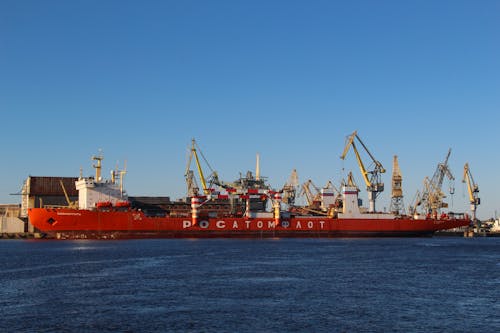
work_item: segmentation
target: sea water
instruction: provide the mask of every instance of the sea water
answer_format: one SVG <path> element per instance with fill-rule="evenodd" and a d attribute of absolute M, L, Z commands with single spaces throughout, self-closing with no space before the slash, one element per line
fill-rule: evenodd
<path fill-rule="evenodd" d="M 111 241 L 5 240 L 0 242 L 0 332 L 286 332 L 500 332 L 500 238 L 435 238 L 308 239 L 267 239 L 263 240 L 227 239 L 167 239 Z"/>

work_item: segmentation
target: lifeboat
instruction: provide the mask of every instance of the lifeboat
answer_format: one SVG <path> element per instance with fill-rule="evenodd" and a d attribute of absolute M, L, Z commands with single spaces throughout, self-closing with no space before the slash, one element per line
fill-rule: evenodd
<path fill-rule="evenodd" d="M 107 201 L 103 202 L 97 202 L 96 205 L 97 208 L 107 208 L 112 207 L 112 203 L 110 201 Z"/>
<path fill-rule="evenodd" d="M 126 208 L 130 207 L 130 202 L 126 201 L 118 201 L 120 202 L 116 202 L 115 207 L 122 208 Z"/>

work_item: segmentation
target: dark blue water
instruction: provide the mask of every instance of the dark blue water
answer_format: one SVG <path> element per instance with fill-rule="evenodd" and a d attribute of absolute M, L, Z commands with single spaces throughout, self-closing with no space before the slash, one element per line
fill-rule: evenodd
<path fill-rule="evenodd" d="M 404 238 L 398 239 L 355 239 L 185 240 L 73 241 L 0 241 L 0 331 L 75 332 L 118 331 L 123 332 L 167 331 L 188 332 L 500 332 L 500 238 Z"/>

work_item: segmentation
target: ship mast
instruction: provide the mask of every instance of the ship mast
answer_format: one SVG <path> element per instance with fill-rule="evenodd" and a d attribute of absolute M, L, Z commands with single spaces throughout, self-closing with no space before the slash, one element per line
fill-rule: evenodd
<path fill-rule="evenodd" d="M 95 174 L 95 180 L 96 182 L 100 182 L 102 179 L 101 175 L 102 165 L 102 160 L 104 159 L 102 155 L 102 151 L 100 151 L 99 154 L 99 156 L 92 156 L 92 160 L 93 160 L 97 161 L 97 164 L 93 164 L 93 167 L 96 169 Z"/>

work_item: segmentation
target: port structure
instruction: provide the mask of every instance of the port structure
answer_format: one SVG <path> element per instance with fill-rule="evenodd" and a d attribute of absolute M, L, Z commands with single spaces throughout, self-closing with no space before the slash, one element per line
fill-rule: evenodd
<path fill-rule="evenodd" d="M 213 191 L 213 185 L 217 185 L 221 186 L 221 182 L 219 180 L 217 172 L 213 170 L 197 144 L 194 138 L 193 138 L 187 165 L 185 173 L 188 195 L 190 197 L 199 196 L 199 188 L 197 184 L 194 176 L 194 172 L 190 169 L 193 157 L 194 157 L 196 166 L 198 171 L 200 181 L 202 185 L 203 195 L 210 195 Z M 198 154 L 198 151 L 211 172 L 209 179 L 209 185 L 207 185 L 207 181 L 204 175 L 203 171 Z"/>
<path fill-rule="evenodd" d="M 444 162 L 438 164 L 433 176 L 430 180 L 427 176 L 424 178 L 422 191 L 417 191 L 414 202 L 410 207 L 411 214 L 418 214 L 417 209 L 420 207 L 423 212 L 427 215 L 431 215 L 435 217 L 439 214 L 441 209 L 448 207 L 448 203 L 444 202 L 443 200 L 446 196 L 442 190 L 443 181 L 446 175 L 450 183 L 449 188 L 449 192 L 452 196 L 454 192 L 453 180 L 455 179 L 448 165 L 448 161 L 451 153 L 451 148 L 450 148 L 445 158 Z"/>
<path fill-rule="evenodd" d="M 355 130 L 348 138 L 343 152 L 340 158 L 344 160 L 350 148 L 352 147 L 364 181 L 365 182 L 368 194 L 369 208 L 369 212 L 374 213 L 376 210 L 375 202 L 379 193 L 383 192 L 384 188 L 384 184 L 381 180 L 381 174 L 386 171 L 380 162 L 374 158 L 374 157 L 360 138 Z M 371 159 L 374 166 L 372 170 L 367 170 L 362 160 L 359 152 L 356 146 L 355 140 L 359 142 Z"/>
<path fill-rule="evenodd" d="M 304 196 L 306 200 L 308 206 L 311 208 L 315 207 L 318 208 L 321 200 L 321 193 L 319 188 L 315 185 L 311 179 L 309 179 L 304 183 L 302 184 L 301 189 L 300 196 Z M 312 186 L 314 190 L 314 195 L 311 189 L 311 185 Z"/>
<path fill-rule="evenodd" d="M 479 189 L 478 185 L 475 182 L 470 170 L 468 162 L 464 166 L 463 178 L 462 182 L 466 183 L 468 192 L 472 221 L 476 224 L 476 211 L 477 207 L 480 203 L 480 198 L 478 197 Z"/>
<path fill-rule="evenodd" d="M 294 206 L 298 190 L 299 183 L 299 179 L 298 174 L 296 169 L 293 169 L 290 176 L 288 180 L 284 185 L 281 191 L 283 194 L 282 199 L 283 203 L 284 203 L 290 206 Z"/>
<path fill-rule="evenodd" d="M 391 200 L 390 209 L 391 213 L 398 215 L 404 215 L 405 213 L 403 199 L 402 180 L 402 176 L 399 165 L 398 158 L 396 155 L 393 158 L 392 186 Z"/>

